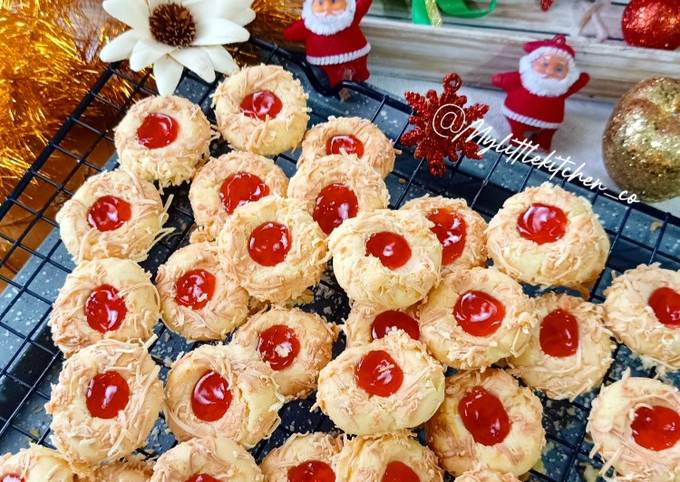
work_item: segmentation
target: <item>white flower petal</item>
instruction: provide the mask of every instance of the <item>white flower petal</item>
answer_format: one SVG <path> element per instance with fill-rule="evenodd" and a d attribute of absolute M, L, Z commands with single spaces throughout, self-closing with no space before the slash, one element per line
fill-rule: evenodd
<path fill-rule="evenodd" d="M 229 43 L 242 42 L 249 40 L 249 32 L 241 26 L 229 20 L 220 18 L 214 18 L 197 24 L 197 35 L 192 45 L 200 46 L 211 45 L 221 45 Z"/>
<path fill-rule="evenodd" d="M 135 30 L 128 30 L 108 42 L 101 50 L 100 55 L 101 60 L 105 62 L 113 62 L 129 58 L 135 45 L 140 39 L 139 33 Z"/>
<path fill-rule="evenodd" d="M 168 54 L 177 48 L 175 47 L 160 43 L 152 39 L 141 39 L 135 46 L 130 57 L 130 68 L 135 71 L 138 71 L 152 64 L 164 55 Z"/>
<path fill-rule="evenodd" d="M 153 71 L 159 93 L 162 95 L 171 95 L 175 90 L 180 80 L 183 69 L 182 65 L 169 56 L 168 55 L 164 55 L 155 62 L 153 66 Z"/>
<path fill-rule="evenodd" d="M 215 0 L 184 0 L 183 5 L 190 10 L 195 21 L 199 21 L 219 16 L 217 12 Z"/>
<path fill-rule="evenodd" d="M 200 77 L 207 82 L 213 82 L 216 77 L 212 61 L 208 55 L 202 48 L 190 47 L 175 51 L 170 54 L 173 58 L 186 67 L 197 74 Z"/>
<path fill-rule="evenodd" d="M 216 12 L 217 16 L 229 19 L 240 25 L 245 25 L 254 19 L 255 15 L 251 8 L 253 0 L 216 0 Z"/>
<path fill-rule="evenodd" d="M 252 22 L 256 17 L 256 12 L 251 9 L 246 9 L 241 12 L 237 15 L 230 17 L 230 20 L 242 26 L 244 26 Z"/>
<path fill-rule="evenodd" d="M 209 46 L 201 48 L 208 54 L 214 68 L 217 72 L 229 74 L 235 72 L 239 67 L 226 49 L 221 46 Z"/>
<path fill-rule="evenodd" d="M 149 6 L 149 11 L 151 12 L 158 6 L 162 4 L 164 4 L 171 3 L 167 0 L 148 0 L 147 2 Z"/>
<path fill-rule="evenodd" d="M 148 23 L 149 11 L 146 2 L 137 0 L 105 0 L 102 4 L 103 9 L 112 16 L 117 19 L 135 29 L 138 29 L 143 31 L 148 30 Z"/>

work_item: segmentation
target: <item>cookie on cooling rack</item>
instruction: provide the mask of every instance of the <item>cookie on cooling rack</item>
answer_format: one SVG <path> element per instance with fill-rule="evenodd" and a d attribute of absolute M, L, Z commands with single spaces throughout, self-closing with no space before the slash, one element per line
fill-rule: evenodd
<path fill-rule="evenodd" d="M 199 106 L 182 97 L 170 95 L 164 96 L 149 97 L 134 104 L 116 128 L 114 141 L 121 167 L 148 181 L 157 181 L 161 187 L 180 184 L 191 179 L 198 168 L 209 154 L 209 147 L 213 133 L 209 122 Z"/>
<path fill-rule="evenodd" d="M 216 238 L 228 217 L 239 207 L 269 195 L 285 197 L 288 184 L 288 179 L 284 172 L 270 159 L 252 153 L 241 151 L 233 151 L 216 158 L 212 159 L 201 168 L 193 180 L 189 192 L 189 198 L 196 223 L 199 227 L 199 233 L 211 240 Z"/>
<path fill-rule="evenodd" d="M 76 478 L 67 461 L 59 452 L 37 445 L 32 445 L 28 448 L 20 450 L 17 454 L 6 454 L 0 457 L 0 479 L 4 482 L 43 482 L 47 481 L 54 482 L 74 482 Z"/>
<path fill-rule="evenodd" d="M 361 435 L 385 433 L 418 426 L 434 414 L 444 397 L 444 376 L 443 367 L 427 353 L 423 344 L 412 339 L 402 331 L 395 331 L 368 344 L 354 346 L 347 349 L 322 369 L 318 380 L 317 403 L 322 412 L 329 416 L 336 426 L 347 433 Z"/>
<path fill-rule="evenodd" d="M 417 305 L 405 309 L 397 310 L 369 304 L 353 302 L 348 316 L 343 326 L 348 346 L 369 343 L 374 340 L 382 338 L 392 330 L 402 330 L 415 340 L 420 340 L 420 324 L 418 318 Z"/>
<path fill-rule="evenodd" d="M 156 284 L 160 297 L 162 317 L 164 322 L 169 329 L 190 340 L 220 340 L 244 322 L 248 316 L 249 300 L 247 292 L 225 274 L 220 263 L 216 245 L 213 241 L 190 244 L 174 252 L 163 265 L 157 269 Z"/>
<path fill-rule="evenodd" d="M 437 462 L 437 458 L 433 452 L 419 443 L 410 432 L 402 431 L 394 433 L 376 436 L 360 436 L 346 442 L 336 459 L 335 467 L 338 479 L 344 482 L 385 482 L 389 481 L 412 482 L 443 482 L 443 473 Z"/>
<path fill-rule="evenodd" d="M 492 368 L 482 372 L 474 371 L 462 372 L 446 379 L 446 398 L 436 414 L 426 423 L 427 444 L 438 455 L 440 464 L 445 470 L 455 476 L 474 469 L 490 469 L 518 476 L 527 472 L 539 461 L 545 440 L 542 424 L 542 404 L 529 388 L 521 387 L 513 377 L 501 370 Z"/>
<path fill-rule="evenodd" d="M 300 82 L 280 66 L 268 65 L 260 65 L 245 68 L 226 78 L 217 88 L 213 96 L 213 102 L 218 128 L 223 137 L 233 148 L 263 155 L 275 155 L 298 146 L 305 132 L 308 120 L 307 97 Z"/>
<path fill-rule="evenodd" d="M 265 482 L 304 482 L 311 481 L 326 482 L 339 480 L 333 468 L 333 460 L 340 451 L 343 445 L 342 437 L 327 433 L 316 432 L 306 434 L 296 433 L 290 436 L 283 445 L 269 452 L 260 465 Z"/>
<path fill-rule="evenodd" d="M 502 473 L 491 470 L 484 469 L 482 470 L 474 470 L 465 472 L 455 478 L 457 482 L 520 482 L 520 479 L 509 473 Z"/>
<path fill-rule="evenodd" d="M 179 444 L 161 455 L 155 464 L 150 482 L 217 482 L 221 481 L 238 482 L 264 482 L 263 476 L 254 459 L 246 450 L 232 440 L 222 437 L 195 438 Z"/>
<path fill-rule="evenodd" d="M 658 263 L 651 265 L 641 265 L 616 277 L 604 293 L 606 297 L 603 305 L 605 309 L 605 323 L 614 332 L 615 336 L 633 351 L 659 365 L 674 370 L 680 369 L 680 272 L 663 268 Z"/>
<path fill-rule="evenodd" d="M 89 466 L 105 462 L 112 462 L 130 454 L 143 445 L 160 412 L 163 398 L 162 384 L 158 377 L 159 370 L 144 346 L 105 339 L 81 350 L 66 360 L 59 376 L 59 383 L 53 387 L 50 401 L 45 406 L 46 412 L 52 416 L 51 428 L 53 441 L 58 450 L 79 470 L 87 471 Z"/>
<path fill-rule="evenodd" d="M 523 291 L 521 285 L 508 276 L 495 269 L 473 268 L 454 270 L 445 275 L 437 287 L 432 290 L 420 308 L 420 337 L 434 356 L 442 363 L 457 369 L 483 369 L 506 357 L 521 354 L 530 339 L 530 331 L 537 322 L 532 301 Z"/>
<path fill-rule="evenodd" d="M 408 307 L 423 299 L 440 278 L 441 256 L 442 248 L 436 237 L 430 230 L 432 225 L 423 215 L 413 210 L 397 211 L 382 209 L 359 215 L 346 221 L 331 233 L 328 242 L 333 258 L 334 271 L 338 282 L 351 299 L 364 303 L 399 309 Z"/>
<path fill-rule="evenodd" d="M 168 374 L 165 389 L 165 419 L 170 429 L 178 440 L 183 441 L 195 437 L 228 437 L 249 448 L 270 435 L 280 422 L 278 411 L 284 402 L 272 377 L 272 370 L 254 353 L 236 345 L 204 345 L 184 355 L 174 362 Z"/>
<path fill-rule="evenodd" d="M 315 313 L 308 313 L 296 308 L 272 307 L 272 308 L 254 315 L 237 331 L 232 339 L 232 343 L 258 354 L 260 359 L 268 364 L 273 371 L 273 377 L 282 395 L 291 398 L 305 398 L 316 388 L 319 371 L 331 360 L 333 344 L 338 334 L 337 326 L 326 322 L 323 318 Z"/>
<path fill-rule="evenodd" d="M 487 226 L 485 220 L 476 212 L 468 207 L 465 199 L 453 199 L 440 196 L 424 196 L 406 202 L 400 209 L 412 209 L 421 212 L 433 225 L 431 229 L 438 239 L 442 246 L 442 274 L 446 274 L 453 269 L 478 267 L 486 265 L 487 255 L 485 230 Z"/>
<path fill-rule="evenodd" d="M 529 188 L 508 198 L 498 212 L 489 223 L 487 230 L 487 247 L 495 267 L 522 282 L 537 285 L 570 287 L 587 294 L 589 289 L 604 269 L 610 246 L 609 239 L 588 201 L 546 181 L 542 186 Z"/>
<path fill-rule="evenodd" d="M 302 145 L 302 152 L 298 162 L 298 168 L 318 158 L 333 154 L 356 155 L 360 161 L 376 170 L 382 177 L 386 177 L 394 168 L 396 152 L 392 143 L 379 128 L 367 119 L 356 117 L 335 117 L 331 116 L 327 122 L 317 124 L 306 132 Z"/>
<path fill-rule="evenodd" d="M 605 461 L 607 466 L 612 466 L 624 480 L 630 480 L 656 482 L 668 482 L 680 480 L 680 391 L 676 388 L 654 379 L 631 377 L 627 371 L 621 380 L 602 388 L 597 398 L 593 401 L 587 429 L 591 436 L 594 444 L 592 454 L 599 453 Z"/>
<path fill-rule="evenodd" d="M 564 294 L 548 293 L 534 300 L 535 311 L 539 321 L 531 330 L 531 339 L 522 353 L 508 360 L 509 365 L 513 367 L 512 374 L 521 378 L 530 387 L 543 391 L 552 399 L 573 399 L 599 385 L 613 361 L 612 352 L 615 346 L 611 339 L 610 333 L 603 325 L 604 310 L 601 305 L 590 303 L 582 299 Z"/>
<path fill-rule="evenodd" d="M 306 289 L 319 281 L 328 259 L 328 253 L 323 233 L 306 210 L 302 201 L 269 196 L 241 207 L 228 218 L 217 239 L 220 258 L 225 272 L 245 289 L 253 297 L 261 301 L 280 303 L 299 298 Z"/>
<path fill-rule="evenodd" d="M 153 472 L 151 463 L 131 457 L 126 460 L 103 465 L 96 467 L 92 476 L 81 476 L 77 478 L 78 482 L 149 482 L 152 476 Z"/>
<path fill-rule="evenodd" d="M 312 160 L 302 165 L 291 179 L 288 189 L 288 197 L 302 200 L 323 232 L 327 235 L 349 218 L 378 209 L 386 208 L 389 203 L 389 193 L 383 180 L 377 172 L 354 156 L 340 155 L 331 155 Z"/>
<path fill-rule="evenodd" d="M 79 350 L 102 339 L 113 339 L 125 342 L 144 342 L 150 338 L 155 324 L 159 317 L 159 303 L 158 294 L 150 279 L 151 275 L 131 260 L 110 258 L 81 262 L 67 277 L 53 305 L 49 320 L 53 341 L 67 357 Z"/>
<path fill-rule="evenodd" d="M 137 261 L 145 260 L 149 250 L 161 235 L 163 225 L 167 218 L 159 193 L 152 184 L 122 169 L 98 174 L 90 177 L 81 185 L 70 200 L 66 201 L 56 216 L 62 240 L 66 248 L 76 262 L 100 258 L 127 258 Z"/>

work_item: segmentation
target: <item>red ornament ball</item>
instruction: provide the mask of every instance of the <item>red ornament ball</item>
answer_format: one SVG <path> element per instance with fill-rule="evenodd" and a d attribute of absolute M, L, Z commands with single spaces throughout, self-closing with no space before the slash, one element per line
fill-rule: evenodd
<path fill-rule="evenodd" d="M 680 0 L 632 0 L 624 11 L 622 19 L 622 28 L 625 41 L 630 45 L 649 48 L 672 50 L 680 48 Z"/>

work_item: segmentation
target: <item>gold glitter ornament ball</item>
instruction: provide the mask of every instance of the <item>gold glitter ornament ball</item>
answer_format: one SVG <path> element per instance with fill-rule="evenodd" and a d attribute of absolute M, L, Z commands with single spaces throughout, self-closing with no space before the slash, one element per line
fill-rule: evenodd
<path fill-rule="evenodd" d="M 666 78 L 652 78 L 640 82 L 623 96 L 615 108 L 606 126 L 603 138 L 603 156 L 607 171 L 620 188 L 636 194 L 644 200 L 654 202 L 672 198 L 680 195 L 680 79 Z"/>

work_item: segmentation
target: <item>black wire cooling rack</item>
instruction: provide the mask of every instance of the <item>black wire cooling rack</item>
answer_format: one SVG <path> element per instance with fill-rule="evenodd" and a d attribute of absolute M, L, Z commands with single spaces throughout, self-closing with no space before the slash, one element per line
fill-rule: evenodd
<path fill-rule="evenodd" d="M 138 76 L 115 65 L 109 66 L 0 207 L 0 243 L 5 248 L 0 267 L 7 267 L 16 259 L 27 260 L 14 275 L 0 274 L 4 289 L 0 296 L 0 453 L 18 450 L 32 442 L 50 446 L 49 418 L 42 407 L 49 398 L 52 383 L 56 382 L 63 358 L 52 343 L 47 320 L 51 305 L 73 264 L 60 240 L 54 216 L 65 199 L 69 198 L 84 177 L 116 166 L 116 156 L 102 160 L 100 153 L 112 150 L 112 131 L 131 103 L 145 96 L 157 94 L 148 83 L 148 74 Z M 511 194 L 550 179 L 551 174 L 489 152 L 482 161 L 464 159 L 448 166 L 444 177 L 431 178 L 422 159 L 414 159 L 412 151 L 397 142 L 408 126 L 409 105 L 366 84 L 346 82 L 340 85 L 352 94 L 343 102 L 318 80 L 312 68 L 296 56 L 256 39 L 248 45 L 265 63 L 280 64 L 294 73 L 310 94 L 311 123 L 323 122 L 331 115 L 340 116 L 355 115 L 372 120 L 402 149 L 393 173 L 386 178 L 394 208 L 409 199 L 429 193 L 462 198 L 488 220 Z M 615 200 L 612 192 L 592 192 L 583 186 L 555 178 L 551 181 L 590 200 L 610 236 L 612 247 L 606 269 L 592 291 L 591 298 L 598 303 L 613 274 L 643 263 L 660 262 L 665 268 L 680 269 L 680 219 L 643 204 L 628 205 Z M 587 458 L 591 447 L 585 428 L 593 393 L 571 402 L 553 402 L 542 397 L 548 443 L 539 464 L 530 473 L 530 481 L 570 481 L 591 480 L 602 462 Z M 187 185 L 165 190 L 164 197 L 173 195 L 169 223 L 176 231 L 155 246 L 143 267 L 153 273 L 175 249 L 187 243 L 194 222 L 187 196 Z M 258 461 L 272 448 L 279 445 L 294 431 L 333 430 L 333 424 L 319 412 L 308 412 L 315 400 L 311 399 L 288 403 L 281 411 L 282 424 L 271 438 L 252 450 Z M 329 271 L 314 289 L 314 301 L 303 308 L 315 311 L 338 323 L 345 318 L 349 310 L 347 299 Z M 164 379 L 170 361 L 192 347 L 159 323 L 156 328 L 157 340 L 150 352 L 162 367 L 161 374 Z M 184 74 L 177 92 L 200 105 L 212 123 L 214 119 L 209 99 L 220 78 L 208 85 L 191 73 Z M 626 347 L 619 346 L 607 382 L 618 379 L 627 367 L 638 376 L 654 376 L 653 370 L 642 365 Z M 160 418 L 142 451 L 151 457 L 175 443 Z M 289 175 L 293 175 L 298 152 L 285 152 L 274 160 Z M 109 126 L 94 126 L 90 119 L 104 107 L 115 114 Z M 116 82 L 125 84 L 130 94 L 124 103 L 112 101 L 111 86 Z M 222 141 L 214 141 L 211 151 L 216 156 L 229 150 Z M 24 220 L 20 230 L 6 222 L 8 218 Z M 669 375 L 666 380 L 680 387 L 680 376 Z M 36 192 L 45 200 L 35 207 Z"/>

